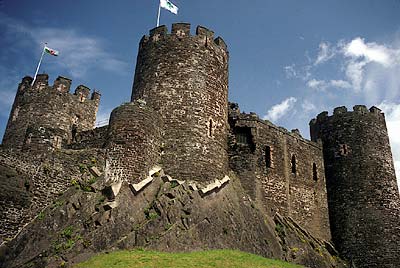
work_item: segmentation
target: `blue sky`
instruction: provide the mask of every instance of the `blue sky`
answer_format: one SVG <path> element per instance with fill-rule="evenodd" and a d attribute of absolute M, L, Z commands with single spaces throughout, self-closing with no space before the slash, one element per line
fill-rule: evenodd
<path fill-rule="evenodd" d="M 172 22 L 191 22 L 193 32 L 196 25 L 203 25 L 213 30 L 227 42 L 230 53 L 230 100 L 239 103 L 242 111 L 255 112 L 264 118 L 289 129 L 297 128 L 308 138 L 308 121 L 324 109 L 331 113 L 334 107 L 345 105 L 349 108 L 356 104 L 377 105 L 385 111 L 398 174 L 400 173 L 400 81 L 400 0 L 338 0 L 334 1 L 310 0 L 260 0 L 202 1 L 174 0 L 179 9 L 179 14 L 175 15 L 164 10 L 161 14 L 161 24 L 165 24 L 170 30 Z M 97 120 L 104 122 L 113 108 L 130 99 L 138 43 L 141 37 L 156 25 L 158 0 L 82 1 L 54 1 L 0 0 L 0 133 L 2 137 L 18 82 L 24 75 L 33 75 L 41 52 L 41 43 L 47 42 L 49 47 L 60 50 L 60 57 L 45 57 L 41 70 L 50 74 L 50 84 L 59 74 L 73 79 L 73 88 L 81 84 L 102 91 L 102 101 Z"/>

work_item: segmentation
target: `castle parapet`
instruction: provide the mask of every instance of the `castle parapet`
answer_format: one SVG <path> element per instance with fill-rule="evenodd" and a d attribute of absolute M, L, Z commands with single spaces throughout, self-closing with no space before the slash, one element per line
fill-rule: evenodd
<path fill-rule="evenodd" d="M 322 112 L 318 114 L 316 118 L 312 119 L 309 124 L 310 128 L 311 140 L 316 141 L 320 138 L 318 133 L 319 133 L 321 128 L 320 125 L 325 124 L 329 121 L 330 122 L 339 122 L 345 118 L 354 117 L 359 118 L 360 115 L 366 118 L 369 117 L 373 117 L 372 121 L 378 118 L 378 120 L 384 120 L 384 115 L 380 109 L 374 106 L 369 109 L 364 105 L 354 105 L 352 111 L 350 111 L 344 106 L 336 107 L 333 111 L 333 115 L 329 115 L 327 111 Z"/>
<path fill-rule="evenodd" d="M 144 36 L 140 43 L 140 47 L 149 42 L 151 43 L 160 41 L 165 39 L 172 38 L 176 38 L 181 39 L 186 38 L 190 38 L 199 42 L 207 46 L 212 45 L 220 48 L 228 54 L 227 45 L 221 37 L 214 38 L 214 32 L 210 30 L 203 26 L 197 26 L 195 35 L 191 35 L 190 31 L 192 26 L 188 23 L 173 23 L 171 33 L 169 33 L 167 27 L 164 25 L 154 28 L 149 31 L 149 36 Z"/>
<path fill-rule="evenodd" d="M 73 140 L 75 131 L 82 131 L 93 129 L 95 122 L 96 116 L 101 94 L 98 92 L 94 92 L 89 100 L 90 90 L 88 87 L 81 85 L 77 87 L 74 94 L 70 94 L 71 79 L 61 76 L 54 80 L 54 84 L 50 86 L 48 82 L 49 77 L 48 74 L 38 74 L 33 86 L 31 86 L 33 78 L 28 76 L 24 77 L 19 85 L 3 139 L 3 146 L 19 149 L 23 147 L 33 149 L 38 151 L 50 144 L 45 140 L 49 140 L 48 133 L 58 133 L 54 136 L 62 137 L 62 144 L 67 144 Z M 35 130 L 44 128 L 52 131 L 46 131 L 46 136 Z M 37 144 L 39 148 L 34 148 Z"/>
<path fill-rule="evenodd" d="M 49 78 L 48 74 L 38 74 L 36 77 L 33 87 L 33 89 L 41 91 L 42 90 L 46 88 L 47 88 L 48 84 L 48 78 Z"/>
<path fill-rule="evenodd" d="M 91 100 L 99 102 L 101 97 L 101 93 L 99 91 L 95 90 L 92 92 L 91 99 Z"/>
<path fill-rule="evenodd" d="M 72 80 L 68 78 L 61 76 L 59 76 L 54 82 L 53 89 L 54 89 L 60 92 L 65 93 L 69 92 Z"/>
<path fill-rule="evenodd" d="M 88 98 L 88 97 L 90 93 L 90 89 L 87 87 L 83 85 L 79 85 L 75 90 L 74 95 L 77 95 L 80 99 L 80 101 L 83 101 Z"/>

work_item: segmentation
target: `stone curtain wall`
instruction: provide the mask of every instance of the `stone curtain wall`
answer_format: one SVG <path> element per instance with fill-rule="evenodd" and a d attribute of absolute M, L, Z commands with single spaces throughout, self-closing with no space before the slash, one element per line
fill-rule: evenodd
<path fill-rule="evenodd" d="M 322 149 L 320 144 L 303 139 L 297 131 L 290 133 L 286 130 L 261 119 L 255 114 L 241 114 L 236 104 L 231 104 L 229 120 L 231 128 L 229 148 L 230 166 L 239 176 L 243 186 L 251 196 L 262 204 L 268 214 L 273 215 L 277 212 L 282 215 L 291 217 L 302 226 L 320 238 L 330 240 L 329 222 Z M 295 173 L 292 167 L 292 159 L 293 155 L 295 160 Z"/>
<path fill-rule="evenodd" d="M 161 139 L 162 121 L 156 112 L 143 103 L 132 102 L 120 106 L 113 110 L 111 114 L 106 147 L 107 151 L 106 172 L 107 180 L 116 181 L 126 181 L 132 184 L 137 183 L 147 177 L 151 168 L 157 164 L 160 164 L 160 158 L 163 148 Z"/>
<path fill-rule="evenodd" d="M 378 108 L 373 107 L 368 111 L 365 106 L 358 105 L 354 107 L 354 111 L 349 111 L 344 107 L 339 107 L 334 110 L 334 115 L 328 116 L 328 112 L 323 112 L 310 122 L 312 140 L 321 139 L 323 143 L 327 182 L 329 208 L 333 240 L 338 249 L 346 259 L 353 260 L 357 268 L 370 267 L 400 267 L 400 201 L 384 115 Z"/>
<path fill-rule="evenodd" d="M 79 150 L 79 149 L 100 148 L 104 148 L 106 142 L 108 129 L 108 125 L 104 126 L 93 129 L 80 132 L 77 133 L 74 140 L 71 144 L 67 145 L 67 148 Z"/>
<path fill-rule="evenodd" d="M 161 26 L 150 31 L 150 36 L 144 36 L 140 43 L 132 95 L 132 100 L 142 99 L 162 116 L 165 124 L 164 135 L 165 148 L 162 159 L 166 173 L 170 174 L 175 178 L 183 180 L 195 180 L 199 182 L 206 182 L 216 179 L 222 179 L 227 172 L 227 106 L 228 84 L 228 54 L 226 46 L 221 38 L 214 39 L 214 32 L 198 25 L 195 36 L 190 34 L 190 24 L 179 23 L 172 25 L 172 34 L 167 33 L 166 26 Z"/>
<path fill-rule="evenodd" d="M 32 77 L 25 77 L 20 83 L 10 115 L 3 140 L 3 146 L 16 149 L 21 149 L 25 144 L 27 148 L 37 146 L 41 147 L 44 143 L 53 144 L 55 148 L 60 142 L 66 144 L 72 142 L 74 132 L 92 129 L 94 126 L 97 111 L 100 99 L 100 93 L 94 92 L 88 100 L 90 90 L 84 86 L 78 86 L 74 94 L 69 94 L 71 80 L 63 77 L 58 77 L 55 81 L 53 86 L 48 86 L 48 74 L 42 74 L 37 76 L 35 84 L 31 87 Z M 32 132 L 27 133 L 27 128 L 31 128 Z M 48 129 L 47 134 L 42 133 L 46 130 Z"/>

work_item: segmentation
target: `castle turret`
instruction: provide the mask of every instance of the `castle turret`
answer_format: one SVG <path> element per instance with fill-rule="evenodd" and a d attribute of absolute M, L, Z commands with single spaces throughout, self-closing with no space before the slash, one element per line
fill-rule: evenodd
<path fill-rule="evenodd" d="M 165 146 L 162 158 L 163 166 L 167 173 L 179 179 L 195 180 L 204 182 L 223 177 L 227 169 L 227 135 L 228 53 L 224 41 L 220 38 L 214 39 L 214 32 L 198 25 L 195 36 L 190 34 L 190 24 L 184 23 L 172 24 L 172 32 L 168 34 L 166 26 L 161 26 L 151 30 L 149 36 L 144 36 L 140 42 L 132 94 L 132 101 L 142 99 L 151 107 L 161 115 L 165 124 L 164 135 Z"/>
<path fill-rule="evenodd" d="M 7 148 L 22 149 L 30 150 L 31 149 L 42 151 L 51 148 L 61 148 L 62 145 L 71 142 L 74 138 L 74 133 L 80 130 L 88 130 L 94 127 L 100 96 L 97 92 L 91 99 L 87 99 L 89 94 L 90 89 L 84 86 L 79 86 L 76 90 L 74 95 L 69 93 L 71 83 L 70 79 L 60 76 L 54 81 L 54 85 L 48 86 L 48 74 L 39 74 L 31 87 L 32 77 L 24 77 L 18 88 L 3 139 L 3 146 Z"/>
<path fill-rule="evenodd" d="M 369 111 L 365 106 L 356 105 L 351 112 L 344 107 L 335 108 L 333 116 L 328 116 L 328 112 L 323 112 L 310 122 L 311 137 L 314 141 L 321 139 L 323 143 L 323 150 L 327 183 L 328 201 L 333 241 L 342 255 L 353 262 L 357 268 L 400 267 L 400 231 L 399 227 L 400 217 L 400 201 L 384 114 L 377 108 L 373 106 Z"/>
<path fill-rule="evenodd" d="M 143 102 L 137 101 L 121 105 L 113 110 L 110 117 L 110 123 L 108 128 L 106 148 L 107 148 L 106 175 L 107 179 L 113 181 L 126 181 L 130 183 L 137 183 L 144 179 L 148 176 L 150 169 L 159 164 L 162 151 L 162 146 L 161 133 L 163 125 L 161 119 L 157 113 Z"/>

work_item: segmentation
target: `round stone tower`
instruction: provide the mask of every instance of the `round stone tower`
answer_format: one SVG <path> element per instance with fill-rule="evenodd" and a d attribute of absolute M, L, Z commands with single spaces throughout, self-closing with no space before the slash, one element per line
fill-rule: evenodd
<path fill-rule="evenodd" d="M 220 37 L 214 39 L 214 32 L 198 25 L 195 36 L 190 34 L 190 24 L 184 23 L 172 24 L 172 32 L 168 34 L 166 26 L 161 26 L 151 30 L 149 36 L 144 36 L 140 42 L 132 94 L 132 101 L 141 99 L 161 115 L 165 125 L 163 133 L 164 147 L 164 153 L 162 157 L 162 166 L 167 173 L 178 179 L 206 182 L 216 179 L 222 179 L 227 169 L 227 121 L 228 113 L 227 109 L 228 85 L 228 54 L 226 45 Z"/>
<path fill-rule="evenodd" d="M 97 110 L 100 100 L 100 94 L 94 91 L 89 99 L 90 89 L 82 85 L 78 86 L 73 94 L 69 93 L 71 83 L 70 79 L 60 76 L 55 80 L 53 85 L 49 86 L 47 74 L 38 74 L 34 84 L 31 85 L 33 79 L 30 77 L 24 77 L 19 85 L 2 142 L 4 147 L 16 149 L 36 150 L 40 151 L 52 148 L 61 148 L 62 144 L 67 144 L 74 139 L 74 132 L 84 130 L 88 130 L 94 128 Z"/>
<path fill-rule="evenodd" d="M 162 126 L 162 122 L 157 113 L 143 102 L 137 101 L 121 105 L 113 110 L 110 117 L 110 123 L 108 127 L 108 135 L 106 147 L 107 151 L 106 168 L 105 172 L 108 180 L 113 181 L 126 181 L 130 183 L 137 183 L 144 179 L 148 176 L 150 169 L 159 164 L 162 151 L 161 134 Z"/>
<path fill-rule="evenodd" d="M 328 116 L 328 112 L 323 112 L 310 122 L 311 138 L 313 142 L 322 139 L 327 185 L 329 210 L 333 241 L 341 254 L 346 258 L 354 263 L 357 268 L 400 267 L 400 200 L 386 126 L 384 114 L 377 108 L 373 106 L 369 111 L 365 106 L 356 105 L 351 112 L 344 107 L 335 108 L 333 116 Z"/>

